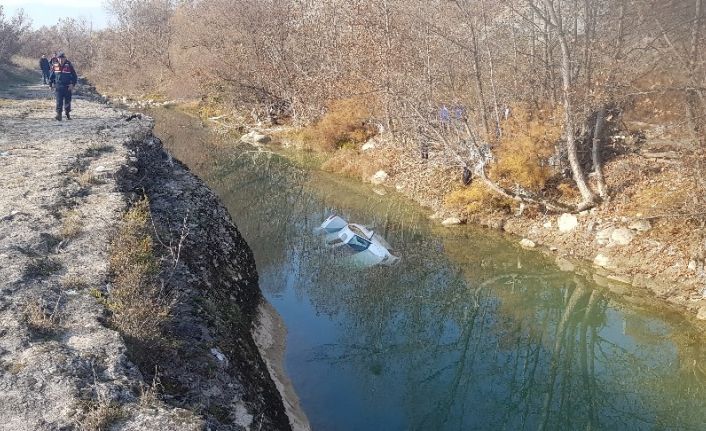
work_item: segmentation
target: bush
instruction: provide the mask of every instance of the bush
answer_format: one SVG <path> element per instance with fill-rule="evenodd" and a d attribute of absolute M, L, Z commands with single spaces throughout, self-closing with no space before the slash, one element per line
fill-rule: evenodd
<path fill-rule="evenodd" d="M 483 212 L 496 212 L 498 211 L 507 213 L 511 212 L 514 201 L 504 197 L 488 189 L 481 183 L 475 182 L 470 187 L 457 189 L 448 194 L 445 198 L 445 206 L 453 210 L 460 211 L 468 215 Z"/>
<path fill-rule="evenodd" d="M 335 150 L 344 147 L 348 148 L 357 147 L 357 145 L 366 141 L 375 134 L 373 128 L 368 125 L 367 121 L 371 115 L 369 108 L 370 104 L 359 98 L 349 98 L 332 102 L 328 105 L 326 114 L 317 122 L 301 131 L 299 138 L 311 147 L 326 151 Z"/>
<path fill-rule="evenodd" d="M 552 173 L 547 163 L 548 158 L 553 154 L 555 146 L 561 135 L 562 123 L 560 119 L 560 112 L 545 110 L 533 110 L 521 105 L 513 108 L 513 115 L 503 123 L 503 136 L 497 150 L 498 162 L 492 167 L 490 175 L 505 186 L 511 188 L 516 184 L 536 193 L 542 190 L 545 186 Z"/>

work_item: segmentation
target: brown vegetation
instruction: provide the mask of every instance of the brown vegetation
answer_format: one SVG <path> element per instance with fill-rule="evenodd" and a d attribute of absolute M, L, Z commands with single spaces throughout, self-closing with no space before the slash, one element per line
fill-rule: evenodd
<path fill-rule="evenodd" d="M 673 141 L 684 169 L 694 170 L 703 156 L 694 149 L 704 141 L 706 71 L 703 52 L 704 0 L 645 1 L 465 0 L 426 2 L 415 0 L 373 0 L 306 2 L 293 1 L 211 0 L 192 2 L 110 0 L 108 5 L 114 19 L 114 26 L 96 33 L 79 20 L 59 23 L 65 48 L 103 89 L 160 99 L 177 97 L 203 101 L 206 115 L 308 125 L 296 135 L 311 149 L 352 149 L 374 133 L 390 134 L 392 145 L 406 147 L 406 153 L 419 155 L 421 147 L 435 153 L 435 162 L 445 168 L 468 169 L 486 188 L 501 197 L 550 209 L 584 209 L 612 200 L 602 167 L 616 153 L 612 136 L 620 131 Z M 24 36 L 27 53 L 37 53 L 50 28 Z M 637 151 L 645 140 L 634 140 L 620 151 Z M 121 78 L 112 73 L 117 63 L 130 72 Z"/>
<path fill-rule="evenodd" d="M 110 322 L 123 335 L 135 354 L 158 351 L 165 343 L 165 327 L 169 320 L 172 308 L 170 298 L 166 295 L 158 278 L 159 259 L 155 252 L 151 231 L 149 203 L 145 198 L 134 204 L 124 217 L 122 224 L 111 245 L 110 260 L 110 267 L 112 274 L 112 287 L 106 300 L 106 304 L 111 313 Z M 151 360 L 147 357 L 137 358 L 139 364 Z"/>
<path fill-rule="evenodd" d="M 367 123 L 372 114 L 369 107 L 364 100 L 356 98 L 349 98 L 335 101 L 328 104 L 325 114 L 317 121 L 302 129 L 296 137 L 308 147 L 325 151 L 330 151 L 345 148 L 351 149 L 366 141 L 374 134 L 374 129 Z"/>

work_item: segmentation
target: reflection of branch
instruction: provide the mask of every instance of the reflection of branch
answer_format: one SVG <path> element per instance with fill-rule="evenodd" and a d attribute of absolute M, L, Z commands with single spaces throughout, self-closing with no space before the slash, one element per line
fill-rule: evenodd
<path fill-rule="evenodd" d="M 555 337 L 555 342 L 550 367 L 550 375 L 548 385 L 548 389 L 544 401 L 541 420 L 539 428 L 541 430 L 546 429 L 548 423 L 550 406 L 553 395 L 555 382 L 557 377 L 558 371 L 560 354 L 562 349 L 562 343 L 568 322 L 580 300 L 584 298 L 587 291 L 581 287 L 576 287 L 572 293 L 568 303 L 565 308 L 560 321 L 558 325 Z"/>

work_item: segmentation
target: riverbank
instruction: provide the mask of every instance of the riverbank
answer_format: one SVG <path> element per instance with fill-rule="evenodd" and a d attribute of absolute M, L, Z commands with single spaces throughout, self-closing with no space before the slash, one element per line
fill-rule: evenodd
<path fill-rule="evenodd" d="M 0 159 L 4 188 L 0 197 L 1 237 L 0 273 L 2 277 L 0 349 L 0 429 L 31 430 L 76 427 L 86 429 L 291 429 L 282 400 L 253 337 L 263 300 L 251 251 L 215 195 L 181 164 L 170 157 L 152 135 L 152 119 L 91 101 L 78 90 L 71 121 L 53 121 L 53 102 L 46 86 L 31 85 L 6 89 L 0 96 Z M 144 237 L 135 236 L 142 248 L 126 250 L 132 270 L 119 277 L 121 235 L 137 222 Z M 119 292 L 128 286 L 160 307 L 145 315 L 126 309 Z M 149 204 L 147 214 L 137 212 L 144 201 Z M 150 338 L 139 338 L 150 330 Z M 143 322 L 155 322 L 153 329 Z"/>
<path fill-rule="evenodd" d="M 479 210 L 469 212 L 467 202 L 451 202 L 449 196 L 469 189 L 462 184 L 460 169 L 447 166 L 442 152 L 431 150 L 425 160 L 415 150 L 386 134 L 375 136 L 365 143 L 331 152 L 317 151 L 301 140 L 297 128 L 248 124 L 243 115 L 221 113 L 211 118 L 197 103 L 169 101 L 168 104 L 193 115 L 198 115 L 208 124 L 225 133 L 240 135 L 245 142 L 277 151 L 285 149 L 285 157 L 297 153 L 312 155 L 317 168 L 371 184 L 375 193 L 384 194 L 388 190 L 398 192 L 430 210 L 431 218 L 450 228 L 459 224 L 471 223 L 516 235 L 523 246 L 538 249 L 552 256 L 560 265 L 591 266 L 594 281 L 600 285 L 620 285 L 645 292 L 699 320 L 706 320 L 706 230 L 699 218 L 704 214 L 683 215 L 686 207 L 699 207 L 700 202 L 692 202 L 698 195 L 697 172 L 675 161 L 679 152 L 694 152 L 694 158 L 700 157 L 684 139 L 670 138 L 664 127 L 634 120 L 624 123 L 623 135 L 609 136 L 606 141 L 616 143 L 639 136 L 641 140 L 635 151 L 614 155 L 605 162 L 604 172 L 606 185 L 612 196 L 596 208 L 578 213 L 551 213 L 532 208 L 501 211 L 491 207 L 492 201 L 481 201 Z M 137 108 L 159 106 L 163 103 L 125 99 L 128 104 Z"/>
<path fill-rule="evenodd" d="M 464 190 L 458 169 L 445 167 L 432 151 L 427 160 L 399 145 L 389 136 L 377 136 L 355 149 L 343 149 L 333 153 L 321 153 L 317 156 L 326 170 L 371 184 L 374 192 L 381 194 L 393 189 L 432 211 L 430 217 L 450 228 L 459 224 L 471 223 L 513 234 L 524 247 L 536 248 L 553 257 L 560 266 L 592 266 L 592 278 L 599 285 L 624 285 L 617 290 L 636 289 L 646 292 L 700 320 L 706 320 L 706 232 L 698 220 L 678 216 L 693 182 L 694 173 L 684 169 L 668 156 L 682 143 L 676 142 L 669 143 L 649 134 L 640 151 L 614 157 L 604 166 L 608 189 L 616 193 L 612 199 L 591 210 L 578 213 L 543 213 L 532 207 L 520 212 L 483 208 L 472 213 L 449 202 L 448 196 L 456 191 Z M 274 148 L 290 148 L 296 151 L 309 151 L 306 146 L 291 137 L 297 135 L 289 129 L 280 127 L 255 127 L 243 136 L 246 141 L 266 143 Z"/>

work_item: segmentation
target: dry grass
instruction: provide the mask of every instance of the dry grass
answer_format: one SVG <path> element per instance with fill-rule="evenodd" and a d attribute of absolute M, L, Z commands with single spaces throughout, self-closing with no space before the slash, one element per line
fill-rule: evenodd
<path fill-rule="evenodd" d="M 161 382 L 159 378 L 159 374 L 156 368 L 152 383 L 151 385 L 142 385 L 140 389 L 140 396 L 139 403 L 144 407 L 153 407 L 159 403 L 160 399 L 160 393 L 163 388 Z"/>
<path fill-rule="evenodd" d="M 516 183 L 529 190 L 536 192 L 541 191 L 552 174 L 545 161 L 553 154 L 555 144 L 561 136 L 562 126 L 560 111 L 546 109 L 534 110 L 522 105 L 513 106 L 513 114 L 507 121 L 503 122 L 503 136 L 497 150 L 498 163 L 491 167 L 490 175 L 505 185 L 511 187 Z"/>
<path fill-rule="evenodd" d="M 322 164 L 321 169 L 326 171 L 343 175 L 353 178 L 365 180 L 369 178 L 379 170 L 385 170 L 389 175 L 393 173 L 396 157 L 391 151 L 379 150 L 381 151 L 370 151 L 361 153 L 356 150 L 348 148 L 344 148 L 337 151 L 332 157 Z"/>
<path fill-rule="evenodd" d="M 123 413 L 121 408 L 118 404 L 102 398 L 97 401 L 86 401 L 82 409 L 84 412 L 81 418 L 76 424 L 78 429 L 82 431 L 103 431 L 111 428 L 111 424 L 123 417 Z"/>
<path fill-rule="evenodd" d="M 445 206 L 450 209 L 468 215 L 484 212 L 494 212 L 498 211 L 508 213 L 512 210 L 514 202 L 487 189 L 482 183 L 477 182 L 468 187 L 458 188 L 445 197 Z"/>
<path fill-rule="evenodd" d="M 71 210 L 64 213 L 63 217 L 62 224 L 60 231 L 60 237 L 63 239 L 73 239 L 79 236 L 82 230 L 83 226 L 82 215 L 76 210 Z"/>
<path fill-rule="evenodd" d="M 366 123 L 371 114 L 370 104 L 360 98 L 350 98 L 334 101 L 329 103 L 326 114 L 317 122 L 297 132 L 292 138 L 302 141 L 308 148 L 321 151 L 330 151 L 342 148 L 356 148 L 375 134 L 375 130 Z"/>
<path fill-rule="evenodd" d="M 562 200 L 566 202 L 572 202 L 576 201 L 580 198 L 580 194 L 577 188 L 572 184 L 566 181 L 563 181 L 557 185 L 556 189 L 560 192 Z"/>
<path fill-rule="evenodd" d="M 51 332 L 57 329 L 61 323 L 61 318 L 58 301 L 53 307 L 47 307 L 41 300 L 37 299 L 29 302 L 25 305 L 24 313 L 27 324 L 34 330 L 43 333 Z"/>
<path fill-rule="evenodd" d="M 80 290 L 84 289 L 88 287 L 88 282 L 82 277 L 75 274 L 66 274 L 61 280 L 61 287 L 65 290 Z"/>
<path fill-rule="evenodd" d="M 112 314 L 110 318 L 111 324 L 123 334 L 139 343 L 158 345 L 162 343 L 164 327 L 171 314 L 172 302 L 164 293 L 158 279 L 159 261 L 155 253 L 150 228 L 149 202 L 145 198 L 133 206 L 124 216 L 121 227 L 111 245 L 110 261 L 113 287 L 107 301 L 107 305 Z"/>
<path fill-rule="evenodd" d="M 81 187 L 88 187 L 94 185 L 98 185 L 103 184 L 106 182 L 100 178 L 96 176 L 90 171 L 85 171 L 77 176 L 77 181 Z"/>

